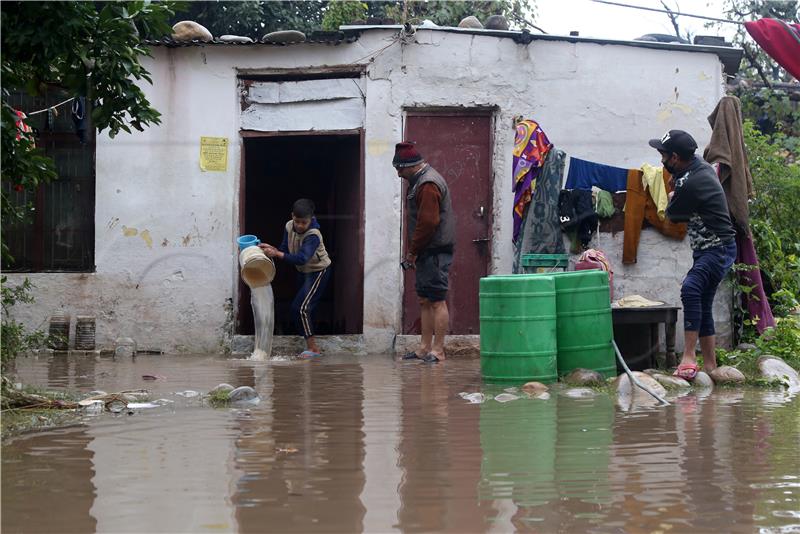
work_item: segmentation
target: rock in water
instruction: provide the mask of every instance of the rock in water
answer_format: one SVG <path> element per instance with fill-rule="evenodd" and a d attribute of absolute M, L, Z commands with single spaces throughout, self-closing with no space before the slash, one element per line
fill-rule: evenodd
<path fill-rule="evenodd" d="M 745 376 L 736 368 L 729 366 L 719 366 L 710 373 L 711 378 L 715 384 L 742 384 L 745 380 Z"/>
<path fill-rule="evenodd" d="M 501 15 L 493 15 L 488 17 L 485 24 L 485 29 L 498 30 L 509 30 L 509 25 L 507 19 Z"/>
<path fill-rule="evenodd" d="M 541 393 L 546 392 L 549 390 L 548 386 L 539 382 L 533 381 L 527 383 L 522 386 L 522 390 L 526 393 L 530 394 L 537 395 Z"/>
<path fill-rule="evenodd" d="M 578 368 L 571 372 L 562 379 L 567 384 L 578 386 L 602 386 L 605 382 L 601 374 L 596 371 L 588 369 Z"/>
<path fill-rule="evenodd" d="M 668 375 L 661 373 L 647 373 L 651 376 L 663 386 L 668 389 L 690 388 L 691 384 L 684 379 L 676 376 Z"/>
<path fill-rule="evenodd" d="M 196 40 L 204 42 L 208 42 L 213 40 L 213 37 L 209 30 L 203 26 L 193 21 L 180 21 L 173 26 L 173 31 L 172 38 L 177 41 L 189 41 Z"/>
<path fill-rule="evenodd" d="M 626 412 L 636 406 L 651 406 L 658 405 L 659 401 L 650 394 L 640 388 L 631 382 L 627 374 L 623 373 L 616 379 L 617 405 Z M 663 386 L 652 377 L 644 373 L 635 371 L 632 374 L 638 382 L 660 397 L 666 396 L 666 391 Z"/>
<path fill-rule="evenodd" d="M 763 377 L 772 380 L 779 380 L 785 384 L 790 390 L 800 390 L 800 376 L 796 370 L 790 366 L 782 359 L 772 355 L 764 355 L 759 358 L 757 363 Z"/>
<path fill-rule="evenodd" d="M 277 31 L 269 33 L 263 36 L 262 42 L 267 42 L 279 44 L 301 43 L 306 40 L 305 34 L 299 31 L 293 30 L 286 30 L 282 31 Z"/>
<path fill-rule="evenodd" d="M 515 400 L 517 400 L 519 397 L 515 395 L 507 393 L 503 393 L 496 396 L 495 396 L 494 400 L 501 403 L 509 402 Z"/>
<path fill-rule="evenodd" d="M 247 386 L 241 386 L 231 391 L 229 396 L 229 400 L 234 403 L 239 402 L 254 402 L 260 400 L 258 395 L 256 391 L 251 387 Z"/>
<path fill-rule="evenodd" d="M 484 26 L 477 17 L 473 16 L 468 16 L 463 18 L 458 25 L 459 28 L 463 28 L 482 29 Z"/>
<path fill-rule="evenodd" d="M 577 388 L 571 388 L 563 392 L 562 395 L 567 397 L 574 398 L 589 398 L 594 397 L 598 394 L 594 390 L 587 388 L 579 387 Z"/>
<path fill-rule="evenodd" d="M 694 387 L 703 388 L 714 388 L 714 382 L 710 376 L 703 371 L 699 371 L 692 382 Z"/>

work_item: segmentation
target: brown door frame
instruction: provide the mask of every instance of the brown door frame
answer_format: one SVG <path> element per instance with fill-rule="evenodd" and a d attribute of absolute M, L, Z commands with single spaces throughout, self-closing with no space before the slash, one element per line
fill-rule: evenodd
<path fill-rule="evenodd" d="M 245 130 L 240 130 L 240 166 L 238 212 L 238 225 L 235 236 L 241 235 L 245 222 L 246 166 L 245 139 L 252 138 L 284 137 L 297 136 L 331 136 L 354 135 L 359 136 L 359 212 L 361 233 L 360 231 L 357 242 L 358 258 L 358 271 L 361 282 L 362 318 L 361 332 L 364 328 L 364 312 L 363 307 L 364 289 L 365 203 L 365 131 L 363 127 L 354 129 L 338 130 L 289 131 L 285 132 Z M 241 292 L 243 283 L 237 274 L 237 281 L 234 303 L 234 334 L 238 333 L 240 315 L 239 311 Z M 238 258 L 236 263 L 238 272 Z"/>

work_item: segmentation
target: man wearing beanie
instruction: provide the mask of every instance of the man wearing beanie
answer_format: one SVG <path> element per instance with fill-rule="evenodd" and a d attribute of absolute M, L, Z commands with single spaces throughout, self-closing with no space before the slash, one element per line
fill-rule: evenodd
<path fill-rule="evenodd" d="M 682 359 L 674 374 L 688 380 L 694 379 L 699 369 L 695 350 L 699 338 L 703 360 L 704 371 L 709 373 L 717 367 L 715 349 L 715 331 L 712 310 L 714 297 L 718 286 L 736 259 L 735 231 L 730 218 L 725 194 L 713 168 L 695 153 L 698 146 L 690 134 L 680 130 L 670 130 L 660 139 L 650 139 L 649 144 L 660 152 L 663 165 L 671 173 L 675 190 L 670 196 L 665 215 L 674 222 L 687 222 L 688 232 L 693 253 L 693 264 L 682 283 L 681 296 L 683 306 L 685 339 Z"/>
<path fill-rule="evenodd" d="M 415 268 L 415 288 L 421 308 L 421 342 L 418 349 L 403 356 L 404 359 L 421 359 L 428 363 L 435 363 L 445 358 L 444 347 L 445 336 L 449 328 L 449 314 L 446 301 L 449 269 L 452 262 L 455 231 L 449 189 L 443 177 L 422 158 L 414 143 L 403 142 L 396 145 L 393 163 L 399 177 L 408 181 L 409 189 L 407 197 L 408 235 L 407 253 L 402 264 L 403 268 Z"/>

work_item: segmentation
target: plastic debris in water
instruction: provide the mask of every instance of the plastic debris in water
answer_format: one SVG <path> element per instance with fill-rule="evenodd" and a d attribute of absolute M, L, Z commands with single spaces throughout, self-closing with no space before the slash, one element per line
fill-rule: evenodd
<path fill-rule="evenodd" d="M 257 403 L 261 401 L 257 393 L 252 387 L 246 386 L 240 386 L 229 393 L 229 400 L 234 403 Z"/>
<path fill-rule="evenodd" d="M 504 393 L 497 395 L 494 399 L 498 402 L 503 403 L 513 401 L 519 399 L 519 397 L 515 395 L 508 393 Z"/>
<path fill-rule="evenodd" d="M 470 393 L 463 392 L 458 395 L 465 400 L 466 400 L 473 404 L 478 404 L 483 403 L 486 399 L 483 393 L 478 392 L 474 393 Z"/>
<path fill-rule="evenodd" d="M 124 401 L 118 400 L 114 400 L 106 404 L 106 408 L 113 413 L 121 413 L 126 409 L 128 404 Z"/>
<path fill-rule="evenodd" d="M 200 394 L 196 391 L 190 390 L 185 390 L 187 391 L 177 392 L 175 393 L 176 395 L 181 396 L 187 398 L 191 398 L 196 397 Z"/>
<path fill-rule="evenodd" d="M 85 412 L 91 414 L 96 414 L 102 412 L 105 406 L 104 401 L 99 399 L 85 399 L 78 402 Z"/>
<path fill-rule="evenodd" d="M 511 393 L 511 394 L 519 392 L 517 387 L 508 387 L 510 388 L 506 388 L 503 390 L 507 393 Z"/>

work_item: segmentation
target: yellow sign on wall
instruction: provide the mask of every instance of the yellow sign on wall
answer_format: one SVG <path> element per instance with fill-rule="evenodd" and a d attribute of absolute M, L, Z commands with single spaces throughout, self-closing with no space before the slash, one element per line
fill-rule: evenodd
<path fill-rule="evenodd" d="M 223 172 L 227 170 L 228 138 L 220 137 L 201 137 L 200 146 L 200 168 L 204 171 L 218 171 Z"/>

